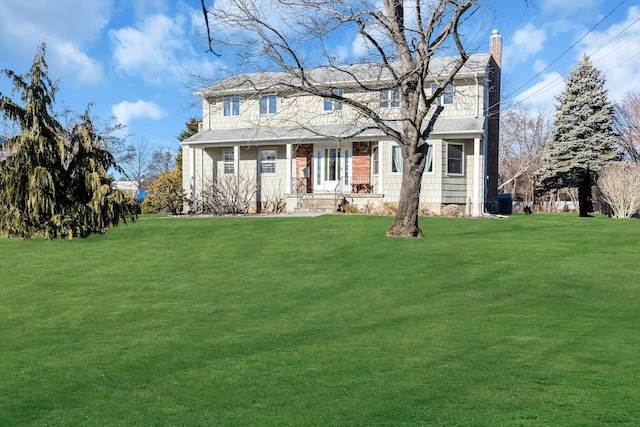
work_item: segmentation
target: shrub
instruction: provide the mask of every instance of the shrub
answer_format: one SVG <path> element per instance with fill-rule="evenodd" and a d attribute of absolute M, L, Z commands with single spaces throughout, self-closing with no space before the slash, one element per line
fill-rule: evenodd
<path fill-rule="evenodd" d="M 597 186 L 601 193 L 602 197 L 607 203 L 611 209 L 612 216 L 619 218 L 630 218 L 636 210 L 640 201 L 640 165 L 623 162 L 617 162 L 606 166 L 600 173 Z"/>
<path fill-rule="evenodd" d="M 201 204 L 200 210 L 205 213 L 209 213 L 217 215 L 234 214 L 244 214 L 249 213 L 252 205 L 256 198 L 258 183 L 253 179 L 244 174 L 236 176 L 232 175 L 223 176 L 219 176 L 207 183 L 200 195 L 199 200 Z"/>
<path fill-rule="evenodd" d="M 275 214 L 284 213 L 286 210 L 286 198 L 282 195 L 277 194 L 263 194 L 261 202 L 261 212 L 266 213 Z"/>
<path fill-rule="evenodd" d="M 451 204 L 443 207 L 441 212 L 442 216 L 455 217 L 463 217 L 464 213 L 460 206 L 455 204 Z"/>
<path fill-rule="evenodd" d="M 353 204 L 347 204 L 343 206 L 344 212 L 345 213 L 353 214 L 357 214 L 361 213 L 359 208 L 357 205 Z"/>
<path fill-rule="evenodd" d="M 397 203 L 389 202 L 383 202 L 382 205 L 383 210 L 385 215 L 394 216 L 395 216 L 397 212 L 398 205 Z"/>
<path fill-rule="evenodd" d="M 142 213 L 167 212 L 174 214 L 178 214 L 182 208 L 184 203 L 187 199 L 182 187 L 182 173 L 178 168 L 174 168 L 171 172 L 163 172 L 147 189 L 148 193 L 142 204 Z"/>
<path fill-rule="evenodd" d="M 373 203 L 369 201 L 362 208 L 363 213 L 367 214 L 376 215 L 382 215 L 384 212 L 382 208 L 379 203 Z"/>
<path fill-rule="evenodd" d="M 432 212 L 426 207 L 419 207 L 419 211 L 418 211 L 420 216 L 431 216 L 432 214 Z"/>

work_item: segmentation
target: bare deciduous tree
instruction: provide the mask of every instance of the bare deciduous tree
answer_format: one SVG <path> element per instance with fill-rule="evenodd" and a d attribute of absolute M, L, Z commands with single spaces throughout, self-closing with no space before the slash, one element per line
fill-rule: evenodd
<path fill-rule="evenodd" d="M 609 205 L 612 211 L 612 216 L 619 218 L 629 218 L 637 209 L 640 202 L 640 163 L 617 162 L 606 166 L 599 174 L 598 186 L 603 198 Z"/>
<path fill-rule="evenodd" d="M 136 182 L 139 188 L 144 188 L 148 182 L 149 168 L 151 161 L 152 152 L 148 144 L 142 139 L 138 139 L 135 143 L 126 147 L 125 153 L 122 157 L 119 164 L 125 177 L 129 180 Z"/>
<path fill-rule="evenodd" d="M 356 111 L 362 116 L 349 136 L 355 136 L 371 128 L 378 128 L 391 140 L 400 145 L 403 157 L 403 177 L 397 212 L 387 236 L 422 237 L 423 233 L 418 224 L 419 197 L 428 147 L 427 140 L 433 123 L 440 113 L 442 108 L 430 108 L 468 60 L 473 37 L 466 39 L 459 32 L 461 25 L 481 7 L 477 0 L 406 1 L 402 0 L 362 0 L 357 2 L 328 0 L 227 0 L 215 3 L 208 11 L 203 4 L 207 19 L 207 39 L 218 55 L 238 55 L 240 64 L 254 72 L 278 71 L 281 78 L 269 86 L 268 91 L 276 88 L 293 94 L 308 95 L 331 99 Z M 400 96 L 400 115 L 395 118 L 385 117 L 367 101 L 346 96 L 341 91 L 327 91 L 327 82 L 310 71 L 317 66 L 329 67 L 333 78 L 355 80 L 361 92 L 378 93 L 380 86 L 364 82 L 341 62 L 340 55 L 329 47 L 335 39 L 347 34 L 356 35 L 363 52 L 358 62 L 373 64 L 367 74 L 374 75 L 389 89 L 398 89 Z M 430 65 L 433 58 L 446 56 L 451 60 L 437 75 Z M 434 79 L 439 83 L 438 89 L 432 92 L 431 83 Z"/>
<path fill-rule="evenodd" d="M 164 147 L 155 150 L 152 154 L 148 170 L 148 180 L 156 180 L 164 173 L 171 172 L 176 165 L 176 153 L 168 148 Z"/>
<path fill-rule="evenodd" d="M 553 127 L 553 118 L 550 112 L 546 111 L 533 112 L 529 106 L 519 106 L 506 111 L 501 111 L 499 165 L 500 181 L 499 189 L 514 194 L 514 200 L 521 200 L 532 205 L 535 191 L 535 173 L 541 166 L 541 157 L 546 141 L 550 138 Z"/>
<path fill-rule="evenodd" d="M 614 124 L 615 129 L 619 136 L 619 147 L 621 151 L 627 159 L 633 162 L 640 163 L 640 93 L 636 92 L 627 92 L 622 99 L 616 109 L 616 116 Z"/>

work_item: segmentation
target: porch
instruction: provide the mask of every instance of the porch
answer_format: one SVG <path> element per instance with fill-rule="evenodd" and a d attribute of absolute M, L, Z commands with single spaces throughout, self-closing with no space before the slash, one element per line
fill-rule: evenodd
<path fill-rule="evenodd" d="M 357 141 L 357 142 L 337 144 L 300 144 L 295 147 L 295 175 L 292 179 L 291 190 L 297 194 L 322 194 L 326 193 L 337 194 L 375 194 L 376 186 L 372 174 L 372 155 L 373 147 L 377 147 L 377 143 Z"/>

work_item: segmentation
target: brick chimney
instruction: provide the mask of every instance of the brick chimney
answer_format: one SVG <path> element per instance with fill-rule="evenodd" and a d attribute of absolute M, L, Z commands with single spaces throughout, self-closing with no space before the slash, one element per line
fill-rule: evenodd
<path fill-rule="evenodd" d="M 486 205 L 491 211 L 493 205 L 497 206 L 498 184 L 499 177 L 498 164 L 499 142 L 500 114 L 501 86 L 502 44 L 502 37 L 497 30 L 493 30 L 490 40 L 490 58 L 487 80 L 488 97 L 487 144 L 486 170 L 487 176 L 485 200 Z"/>
<path fill-rule="evenodd" d="M 490 53 L 498 67 L 501 68 L 502 62 L 502 37 L 497 29 L 494 29 L 490 38 Z"/>

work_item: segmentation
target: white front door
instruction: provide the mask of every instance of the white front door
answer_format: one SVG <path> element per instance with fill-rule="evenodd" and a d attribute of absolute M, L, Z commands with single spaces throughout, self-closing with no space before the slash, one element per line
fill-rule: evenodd
<path fill-rule="evenodd" d="M 350 191 L 351 163 L 351 146 L 348 144 L 342 147 L 315 145 L 315 151 L 316 160 L 315 181 L 314 190 L 318 192 L 341 192 Z"/>

